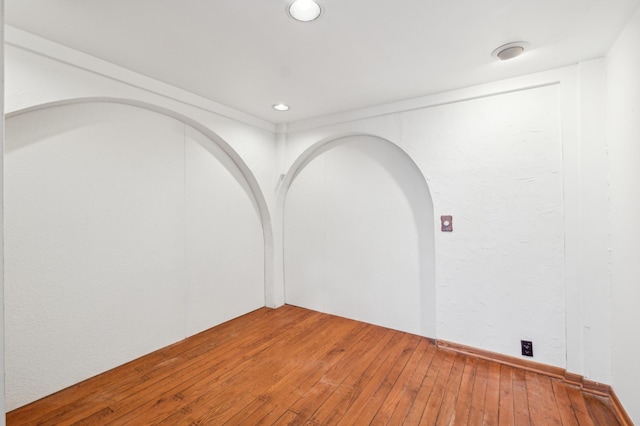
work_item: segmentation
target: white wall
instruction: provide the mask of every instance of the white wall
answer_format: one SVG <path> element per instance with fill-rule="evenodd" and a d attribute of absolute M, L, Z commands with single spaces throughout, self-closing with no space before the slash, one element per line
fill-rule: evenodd
<path fill-rule="evenodd" d="M 520 339 L 530 339 L 534 341 L 535 360 L 562 367 L 566 366 L 566 350 L 564 301 L 563 148 L 561 134 L 560 94 L 557 83 L 552 85 L 422 108 L 410 111 L 293 132 L 288 136 L 288 151 L 285 157 L 292 163 L 308 146 L 332 135 L 361 132 L 380 136 L 396 143 L 408 153 L 426 177 L 432 195 L 438 224 L 434 221 L 436 254 L 437 330 L 435 337 L 519 357 Z M 358 179 L 379 181 L 373 169 L 366 166 L 365 156 L 359 160 L 351 155 Z M 355 251 L 367 249 L 353 247 L 347 236 L 336 231 L 336 240 L 315 249 L 318 254 L 344 245 Z M 339 185 L 329 179 L 323 186 L 304 185 L 308 193 L 303 200 L 311 200 L 313 196 L 326 197 L 322 192 L 328 184 Z M 439 215 L 453 214 L 454 233 L 439 232 Z M 359 287 L 350 300 L 350 312 L 355 312 L 367 300 Z M 379 258 L 360 259 L 362 270 L 377 271 Z M 309 281 L 309 288 L 317 288 L 317 275 L 296 273 L 294 278 Z M 315 180 L 332 175 L 335 170 L 327 164 L 326 171 L 317 170 Z M 299 224 L 291 224 L 287 206 L 284 229 L 300 229 Z M 288 270 L 291 262 L 285 261 L 287 298 L 291 284 Z M 416 315 L 414 304 L 406 304 L 406 315 Z M 401 281 L 407 278 L 397 273 L 391 280 Z M 294 194 L 301 205 L 301 194 Z M 346 207 L 338 213 L 347 215 Z M 368 227 L 376 226 L 373 219 Z"/>
<path fill-rule="evenodd" d="M 285 298 L 287 303 L 427 336 L 435 336 L 435 284 L 433 230 L 433 207 L 425 180 L 408 156 L 393 144 L 378 138 L 362 136 L 341 139 L 327 151 L 320 154 L 301 170 L 287 193 L 285 212 Z"/>
<path fill-rule="evenodd" d="M 3 85 L 0 89 L 0 113 L 3 117 L 0 121 L 0 142 L 3 147 L 0 153 L 0 207 L 0 245 L 0 413 L 5 413 L 5 373 L 4 350 L 5 346 L 4 317 L 4 206 L 4 132 L 4 99 L 5 87 L 4 80 L 4 66 L 0 70 L 0 81 Z M 0 60 L 4 63 L 4 27 L 0 31 Z M 0 20 L 4 23 L 4 0 L 0 0 Z M 0 414 L 0 426 L 4 426 L 6 422 L 5 416 Z"/>
<path fill-rule="evenodd" d="M 637 304 L 640 299 L 640 288 L 638 284 L 640 275 L 640 224 L 638 220 L 640 214 L 640 13 L 638 9 L 607 56 L 607 80 L 608 96 L 607 111 L 608 137 L 610 148 L 611 238 L 612 277 L 614 310 L 613 315 L 613 348 L 612 352 L 613 386 L 634 421 L 640 425 L 640 363 L 637 358 L 640 351 L 640 342 L 637 337 L 640 330 L 640 311 Z"/>
<path fill-rule="evenodd" d="M 6 214 L 6 402 L 9 410 L 264 305 L 264 238 L 258 213 L 246 183 L 237 168 L 213 141 L 176 119 L 133 106 L 110 103 L 65 105 L 17 115 L 7 119 L 5 200 Z"/>

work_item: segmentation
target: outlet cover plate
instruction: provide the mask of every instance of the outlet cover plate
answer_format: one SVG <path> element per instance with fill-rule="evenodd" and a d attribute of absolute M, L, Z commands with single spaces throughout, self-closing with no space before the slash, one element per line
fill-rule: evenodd
<path fill-rule="evenodd" d="M 533 357 L 533 350 L 532 341 L 521 340 L 521 352 L 523 356 Z"/>

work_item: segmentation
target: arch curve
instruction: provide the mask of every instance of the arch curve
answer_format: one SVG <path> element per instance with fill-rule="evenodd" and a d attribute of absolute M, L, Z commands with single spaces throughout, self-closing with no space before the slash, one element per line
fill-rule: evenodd
<path fill-rule="evenodd" d="M 273 277 L 273 263 L 274 241 L 271 215 L 265 197 L 255 176 L 239 154 L 221 137 L 206 126 L 192 118 L 167 108 L 142 101 L 126 98 L 104 97 L 83 97 L 55 101 L 33 106 L 7 113 L 4 118 L 8 119 L 31 112 L 60 106 L 95 103 L 108 103 L 119 104 L 136 107 L 158 113 L 177 120 L 195 129 L 218 146 L 237 168 L 244 179 L 250 191 L 251 201 L 255 206 L 258 213 L 262 227 L 264 241 L 265 289 L 272 287 Z M 267 306 L 272 306 L 268 299 L 265 290 L 265 302 Z"/>
<path fill-rule="evenodd" d="M 388 139 L 370 134 L 355 133 L 325 138 L 306 149 L 294 162 L 282 180 L 278 190 L 278 206 L 282 213 L 282 240 L 283 252 L 282 263 L 283 293 L 287 293 L 285 275 L 287 276 L 285 230 L 287 224 L 289 212 L 285 213 L 290 196 L 290 190 L 302 172 L 320 156 L 342 146 L 353 144 L 361 147 L 357 155 L 364 155 L 383 168 L 387 174 L 391 177 L 409 206 L 416 231 L 419 246 L 420 318 L 420 327 L 405 330 L 431 337 L 436 337 L 435 264 L 433 205 L 428 185 L 423 173 L 413 159 L 400 147 Z M 382 321 L 376 321 L 381 325 L 397 328 L 394 324 L 386 324 Z M 287 303 L 291 302 L 288 295 L 284 296 Z M 333 182 L 337 188 L 340 183 Z M 394 157 L 387 160 L 385 156 Z M 345 312 L 331 312 L 341 314 Z"/>

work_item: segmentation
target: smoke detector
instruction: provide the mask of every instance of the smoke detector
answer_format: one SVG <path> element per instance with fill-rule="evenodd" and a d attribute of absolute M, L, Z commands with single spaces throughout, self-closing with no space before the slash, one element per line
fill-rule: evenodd
<path fill-rule="evenodd" d="M 529 43 L 521 41 L 513 42 L 501 46 L 497 48 L 492 52 L 492 56 L 502 61 L 512 59 L 521 55 L 530 47 Z"/>

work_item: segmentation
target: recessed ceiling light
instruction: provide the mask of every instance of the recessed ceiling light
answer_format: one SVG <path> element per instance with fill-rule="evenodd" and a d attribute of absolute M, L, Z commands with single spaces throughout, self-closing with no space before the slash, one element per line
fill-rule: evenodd
<path fill-rule="evenodd" d="M 531 45 L 527 42 L 517 41 L 519 42 L 514 42 L 503 45 L 497 48 L 492 52 L 492 56 L 497 58 L 501 60 L 509 60 L 521 55 Z"/>
<path fill-rule="evenodd" d="M 321 13 L 321 9 L 318 3 L 312 0 L 296 0 L 289 6 L 288 11 L 290 16 L 295 19 L 302 22 L 307 22 L 312 21 L 318 18 Z"/>
<path fill-rule="evenodd" d="M 285 104 L 279 103 L 280 104 L 275 104 L 271 107 L 274 107 L 272 108 L 278 111 L 287 111 L 291 108 L 289 106 Z"/>

